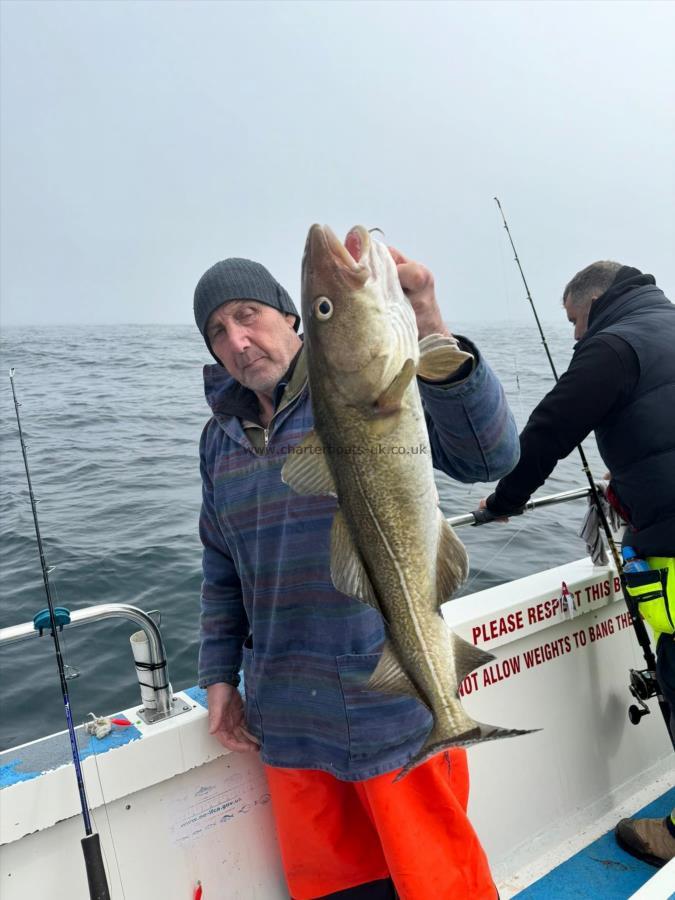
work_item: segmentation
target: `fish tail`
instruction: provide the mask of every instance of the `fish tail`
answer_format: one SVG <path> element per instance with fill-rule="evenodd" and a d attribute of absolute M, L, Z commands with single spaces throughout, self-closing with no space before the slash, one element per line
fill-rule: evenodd
<path fill-rule="evenodd" d="M 421 749 L 408 762 L 395 777 L 394 782 L 398 781 L 406 776 L 415 767 L 425 762 L 433 756 L 446 750 L 498 739 L 523 735 L 533 733 L 539 729 L 524 730 L 510 729 L 487 725 L 469 720 L 473 726 L 468 730 L 460 734 L 450 734 L 444 729 L 434 725 Z"/>

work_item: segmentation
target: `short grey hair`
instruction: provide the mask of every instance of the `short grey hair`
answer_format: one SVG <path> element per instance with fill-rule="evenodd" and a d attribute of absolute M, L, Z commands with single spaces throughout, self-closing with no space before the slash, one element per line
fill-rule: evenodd
<path fill-rule="evenodd" d="M 577 273 L 566 286 L 563 292 L 563 305 L 569 300 L 574 306 L 584 305 L 604 293 L 612 284 L 618 272 L 624 266 L 617 262 L 604 260 L 592 263 Z"/>

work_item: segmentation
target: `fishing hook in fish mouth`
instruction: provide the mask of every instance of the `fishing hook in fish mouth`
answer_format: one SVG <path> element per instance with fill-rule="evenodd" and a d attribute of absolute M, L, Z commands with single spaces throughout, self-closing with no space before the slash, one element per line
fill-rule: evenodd
<path fill-rule="evenodd" d="M 372 234 L 375 232 L 379 233 L 382 237 L 382 239 L 386 237 L 384 232 L 381 228 L 377 227 L 374 227 L 367 229 L 370 234 Z"/>

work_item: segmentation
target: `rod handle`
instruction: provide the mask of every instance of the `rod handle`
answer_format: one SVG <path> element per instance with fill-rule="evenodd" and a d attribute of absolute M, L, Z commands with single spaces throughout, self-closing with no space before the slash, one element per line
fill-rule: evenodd
<path fill-rule="evenodd" d="M 102 855 L 99 837 L 98 833 L 93 833 L 81 839 L 89 888 L 89 893 L 91 900 L 110 900 L 110 895 Z"/>

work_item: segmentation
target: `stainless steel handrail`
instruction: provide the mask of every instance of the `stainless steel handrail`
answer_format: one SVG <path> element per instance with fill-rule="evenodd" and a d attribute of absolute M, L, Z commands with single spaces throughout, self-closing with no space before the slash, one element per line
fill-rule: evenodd
<path fill-rule="evenodd" d="M 547 506 L 587 497 L 591 494 L 590 487 L 585 487 L 555 494 L 529 501 L 525 504 L 524 511 L 528 511 Z M 447 522 L 454 527 L 477 524 L 474 512 L 453 517 L 447 518 Z"/>
<path fill-rule="evenodd" d="M 151 677 L 156 696 L 157 706 L 153 719 L 169 716 L 172 709 L 172 701 L 164 643 L 159 628 L 149 615 L 139 608 L 126 604 L 101 604 L 70 612 L 70 623 L 63 627 L 71 627 L 113 618 L 122 618 L 132 621 L 141 628 L 147 637 L 152 668 L 147 672 Z M 39 636 L 32 621 L 0 629 L 0 645 L 18 642 Z"/>

